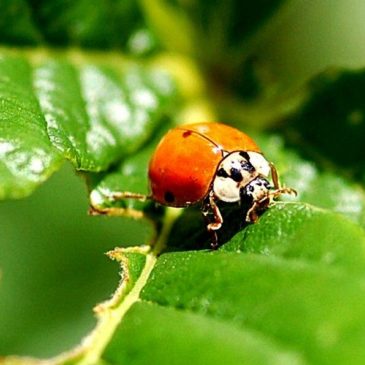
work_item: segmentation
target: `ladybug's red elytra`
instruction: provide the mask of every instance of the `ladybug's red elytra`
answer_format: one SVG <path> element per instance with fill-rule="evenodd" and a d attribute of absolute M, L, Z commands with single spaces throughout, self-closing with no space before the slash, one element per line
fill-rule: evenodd
<path fill-rule="evenodd" d="M 280 187 L 276 170 L 273 164 L 266 160 L 257 144 L 246 134 L 234 128 L 221 123 L 209 123 L 205 122 L 178 126 L 168 131 L 158 144 L 150 161 L 148 174 L 151 194 L 146 197 L 140 194 L 126 193 L 114 194 L 113 199 L 124 198 L 150 199 L 162 205 L 174 207 L 185 207 L 200 204 L 203 216 L 207 219 L 207 229 L 211 236 L 211 248 L 217 248 L 218 242 L 216 231 L 220 229 L 223 223 L 223 219 L 217 204 L 218 200 L 228 203 L 244 203 L 248 208 L 244 219 L 248 222 L 255 222 L 258 218 L 258 213 L 266 209 L 273 199 L 283 193 L 296 193 L 293 189 Z M 273 187 L 269 182 L 270 173 Z"/>

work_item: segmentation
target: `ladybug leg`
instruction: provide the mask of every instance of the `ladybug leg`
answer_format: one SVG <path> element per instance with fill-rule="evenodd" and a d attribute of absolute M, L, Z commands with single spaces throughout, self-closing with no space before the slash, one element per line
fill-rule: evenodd
<path fill-rule="evenodd" d="M 125 208 L 115 207 L 99 207 L 94 205 L 90 205 L 88 212 L 89 215 L 96 216 L 100 215 L 115 216 L 127 216 L 132 217 L 137 219 L 143 217 L 143 213 L 138 211 L 130 210 Z"/>
<path fill-rule="evenodd" d="M 249 210 L 247 211 L 246 218 L 246 222 L 253 223 L 254 223 L 258 220 L 259 216 L 259 212 L 261 212 L 266 209 L 271 201 L 271 196 L 267 196 L 262 199 L 253 202 L 253 204 Z"/>
<path fill-rule="evenodd" d="M 208 198 L 208 201 L 204 205 L 202 211 L 203 216 L 207 223 L 207 230 L 211 237 L 211 249 L 218 249 L 218 237 L 216 231 L 220 229 L 222 225 L 223 221 L 221 213 L 215 201 L 214 195 L 211 193 Z M 208 217 L 213 215 L 213 222 L 210 217 Z"/>
<path fill-rule="evenodd" d="M 100 215 L 119 216 L 132 215 L 132 216 L 136 215 L 137 216 L 139 212 L 135 211 L 131 212 L 131 211 L 125 208 L 117 207 L 101 207 L 93 203 L 91 198 L 91 204 L 89 210 L 89 215 Z M 112 202 L 127 199 L 133 199 L 141 201 L 145 201 L 151 198 L 150 196 L 142 194 L 129 192 L 115 192 L 107 196 L 108 200 Z"/>
<path fill-rule="evenodd" d="M 109 200 L 113 201 L 117 201 L 125 199 L 133 199 L 141 201 L 145 201 L 151 198 L 150 197 L 150 196 L 142 194 L 129 192 L 115 192 L 109 195 Z"/>

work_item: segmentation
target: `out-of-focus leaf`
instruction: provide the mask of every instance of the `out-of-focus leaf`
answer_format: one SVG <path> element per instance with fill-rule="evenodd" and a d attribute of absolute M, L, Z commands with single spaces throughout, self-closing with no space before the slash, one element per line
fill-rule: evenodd
<path fill-rule="evenodd" d="M 267 159 L 274 163 L 279 173 L 281 182 L 286 186 L 296 189 L 298 194 L 297 200 L 305 202 L 343 214 L 352 220 L 365 226 L 365 194 L 363 188 L 344 175 L 342 170 L 336 171 L 330 166 L 319 168 L 315 162 L 301 156 L 291 147 L 285 146 L 283 138 L 278 135 L 270 135 L 260 134 L 256 139 L 264 152 Z M 293 199 L 283 194 L 282 199 Z"/>
<path fill-rule="evenodd" d="M 201 61 L 209 66 L 210 71 L 214 72 L 213 79 L 223 80 L 228 75 L 232 77 L 231 73 L 247 55 L 249 40 L 280 7 L 286 1 L 278 0 L 269 2 L 265 0 L 253 2 L 243 2 L 238 0 L 205 2 L 200 0 L 186 2 L 177 0 L 172 2 L 161 0 L 142 1 L 143 8 L 148 22 L 168 49 L 176 50 L 193 54 Z"/>
<path fill-rule="evenodd" d="M 29 44 L 44 43 L 59 46 L 75 45 L 96 48 L 121 48 L 137 55 L 145 54 L 158 47 L 158 41 L 151 30 L 146 27 L 138 2 L 129 0 L 100 0 L 97 5 L 86 0 L 76 1 L 61 1 L 3 0 L 0 5 L 0 42 L 7 44 Z M 133 43 L 132 48 L 129 43 Z"/>
<path fill-rule="evenodd" d="M 41 40 L 41 36 L 36 26 L 33 22 L 31 16 L 31 10 L 26 0 L 2 0 L 0 3 L 0 43 L 26 45 L 39 43 Z"/>

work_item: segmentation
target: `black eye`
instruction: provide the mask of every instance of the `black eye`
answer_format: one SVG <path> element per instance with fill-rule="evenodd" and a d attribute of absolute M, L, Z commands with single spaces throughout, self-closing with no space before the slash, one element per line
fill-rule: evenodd
<path fill-rule="evenodd" d="M 230 177 L 235 181 L 238 182 L 242 181 L 243 178 L 241 173 L 239 169 L 232 167 L 230 170 L 230 175 L 231 173 Z"/>
<path fill-rule="evenodd" d="M 253 196 L 246 193 L 248 192 L 246 190 L 243 186 L 240 190 L 240 194 L 241 202 L 244 206 L 249 207 L 251 207 L 253 203 Z"/>

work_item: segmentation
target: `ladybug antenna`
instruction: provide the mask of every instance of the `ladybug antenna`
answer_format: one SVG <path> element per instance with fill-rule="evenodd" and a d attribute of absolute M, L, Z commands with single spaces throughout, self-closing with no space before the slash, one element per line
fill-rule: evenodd
<path fill-rule="evenodd" d="M 296 190 L 292 188 L 282 187 L 280 183 L 278 173 L 276 169 L 274 164 L 270 161 L 269 166 L 270 164 L 271 174 L 275 190 L 270 192 L 269 194 L 272 198 L 276 198 L 282 194 L 288 194 L 292 195 L 297 196 L 297 192 Z"/>

